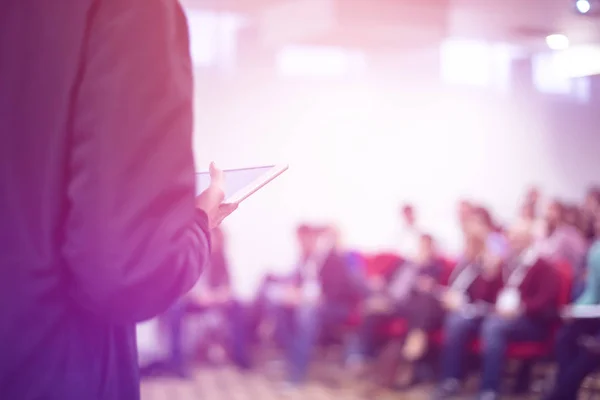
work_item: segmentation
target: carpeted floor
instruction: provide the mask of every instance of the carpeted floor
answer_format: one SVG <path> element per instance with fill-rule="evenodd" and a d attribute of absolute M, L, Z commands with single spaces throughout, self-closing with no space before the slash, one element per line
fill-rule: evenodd
<path fill-rule="evenodd" d="M 270 358 L 257 364 L 261 366 L 251 372 L 243 372 L 229 365 L 225 365 L 212 368 L 196 368 L 188 380 L 169 378 L 157 378 L 144 380 L 142 384 L 142 400 L 303 400 L 423 400 L 432 398 L 433 384 L 421 385 L 410 391 L 401 393 L 385 392 L 372 393 L 367 382 L 348 379 L 347 373 L 334 361 L 324 359 L 313 364 L 311 368 L 309 383 L 302 387 L 291 390 L 283 384 L 284 376 L 281 361 Z M 586 381 L 580 399 L 594 399 L 599 387 L 599 380 L 594 376 Z M 473 374 L 467 385 L 467 393 L 459 399 L 475 399 L 478 377 Z M 532 394 L 524 397 L 511 397 L 516 400 L 539 399 L 539 395 Z M 512 399 L 507 396 L 502 399 Z"/>
<path fill-rule="evenodd" d="M 303 387 L 291 390 L 282 386 L 281 380 L 263 372 L 241 372 L 231 367 L 221 367 L 213 369 L 197 369 L 190 380 L 186 381 L 164 378 L 144 381 L 142 385 L 142 400 L 271 400 L 335 400 L 392 399 L 420 400 L 429 398 L 431 392 L 424 387 L 405 394 L 387 393 L 382 393 L 375 395 L 366 395 L 364 386 L 347 382 L 342 385 L 331 384 L 312 381 Z"/>

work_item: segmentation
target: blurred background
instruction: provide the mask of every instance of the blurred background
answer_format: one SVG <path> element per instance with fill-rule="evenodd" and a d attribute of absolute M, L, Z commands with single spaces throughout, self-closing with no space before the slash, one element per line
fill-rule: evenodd
<path fill-rule="evenodd" d="M 299 221 L 339 224 L 346 245 L 370 252 L 392 241 L 399 203 L 407 201 L 419 204 L 419 221 L 438 238 L 440 245 L 452 249 L 457 246 L 454 211 L 458 197 L 470 197 L 492 208 L 499 219 L 511 218 L 525 186 L 537 185 L 545 194 L 571 200 L 580 198 L 600 169 L 600 142 L 598 106 L 600 94 L 600 13 L 598 1 L 542 0 L 185 0 L 196 76 L 195 153 L 199 171 L 212 160 L 225 168 L 246 167 L 281 162 L 290 164 L 290 172 L 246 202 L 226 224 L 236 291 L 242 296 L 252 296 L 264 271 L 289 267 L 295 259 L 295 245 L 287 236 Z"/>
<path fill-rule="evenodd" d="M 600 0 L 180 0 L 187 14 L 195 76 L 195 114 L 194 149 L 198 171 L 205 171 L 212 160 L 222 168 L 240 168 L 282 163 L 290 164 L 290 171 L 242 204 L 223 226 L 233 298 L 245 304 L 253 303 L 267 274 L 283 275 L 291 271 L 300 256 L 294 230 L 300 224 L 336 226 L 343 249 L 369 255 L 395 249 L 401 203 L 415 204 L 420 228 L 434 236 L 443 254 L 457 256 L 464 245 L 455 210 L 463 198 L 492 210 L 494 219 L 502 225 L 515 219 L 527 188 L 538 188 L 544 200 L 558 198 L 569 203 L 580 203 L 589 187 L 598 183 L 600 175 Z M 280 398 L 281 392 L 271 390 L 269 374 L 241 375 L 236 371 L 225 369 L 196 375 L 192 382 L 153 381 L 143 384 L 144 399 L 215 399 Z M 333 391 L 311 386 L 295 398 L 328 399 L 357 399 L 355 391 Z M 160 341 L 151 333 L 140 334 L 141 348 L 154 348 Z M 426 390 L 411 397 L 396 394 L 394 398 L 429 398 Z"/>

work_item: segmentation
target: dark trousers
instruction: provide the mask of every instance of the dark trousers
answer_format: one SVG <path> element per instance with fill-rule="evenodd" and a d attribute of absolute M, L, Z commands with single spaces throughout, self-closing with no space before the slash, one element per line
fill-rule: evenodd
<path fill-rule="evenodd" d="M 468 344 L 479 331 L 481 335 L 482 353 L 482 373 L 481 390 L 499 392 L 503 372 L 505 356 L 509 342 L 541 341 L 546 338 L 549 330 L 547 325 L 524 316 L 513 319 L 507 319 L 494 315 L 488 316 L 484 319 L 478 318 L 467 318 L 460 313 L 452 313 L 447 316 L 445 326 L 445 341 L 442 352 L 442 379 L 462 379 L 464 375 L 464 354 L 468 353 Z"/>
<path fill-rule="evenodd" d="M 579 340 L 584 336 L 597 334 L 600 329 L 600 322 L 596 320 L 575 320 L 562 328 L 558 334 L 556 348 L 556 359 L 558 367 L 554 388 L 547 398 L 554 400 L 576 400 L 579 389 L 585 378 L 591 373 L 600 367 L 600 355 L 592 353 L 578 344 Z"/>
<path fill-rule="evenodd" d="M 315 346 L 323 330 L 331 329 L 345 321 L 350 313 L 350 308 L 343 305 L 327 303 L 313 307 L 292 309 L 288 307 L 279 307 L 275 309 L 276 315 L 276 335 L 282 342 L 290 370 L 289 380 L 293 383 L 302 383 L 306 378 L 311 357 Z"/>
<path fill-rule="evenodd" d="M 415 292 L 410 297 L 405 304 L 398 305 L 394 310 L 388 313 L 375 313 L 365 315 L 357 333 L 357 342 L 351 350 L 351 354 L 357 354 L 361 356 L 371 358 L 376 356 L 378 346 L 382 341 L 379 335 L 387 324 L 397 318 L 404 319 L 407 325 L 406 333 L 412 330 L 421 330 L 430 332 L 438 328 L 442 325 L 444 312 L 438 300 L 433 296 L 427 293 Z M 398 339 L 403 341 L 404 336 Z"/>
<path fill-rule="evenodd" d="M 236 301 L 231 301 L 218 307 L 219 312 L 222 312 L 228 325 L 227 327 L 230 338 L 229 345 L 233 360 L 238 366 L 246 368 L 250 366 L 250 359 L 248 350 L 247 331 L 247 327 L 245 321 L 244 310 L 241 304 Z M 187 365 L 186 358 L 183 351 L 183 323 L 187 315 L 201 314 L 209 310 L 209 308 L 188 303 L 179 303 L 174 306 L 167 312 L 166 321 L 168 325 L 170 337 L 170 362 L 172 367 L 180 371 L 185 370 Z"/>

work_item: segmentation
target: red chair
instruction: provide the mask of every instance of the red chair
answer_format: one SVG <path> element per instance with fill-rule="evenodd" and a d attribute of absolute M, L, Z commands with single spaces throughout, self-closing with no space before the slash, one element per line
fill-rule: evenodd
<path fill-rule="evenodd" d="M 366 258 L 366 273 L 368 277 L 371 277 L 381 275 L 385 275 L 391 272 L 395 268 L 402 263 L 403 259 L 399 256 L 394 254 L 388 253 L 382 253 Z"/>

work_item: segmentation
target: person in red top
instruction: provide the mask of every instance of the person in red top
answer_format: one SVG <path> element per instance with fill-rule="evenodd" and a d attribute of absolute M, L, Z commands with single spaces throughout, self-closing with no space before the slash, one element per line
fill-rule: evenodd
<path fill-rule="evenodd" d="M 533 238 L 530 231 L 521 227 L 510 232 L 511 255 L 503 264 L 501 270 L 502 288 L 498 294 L 493 311 L 489 312 L 480 322 L 482 349 L 482 374 L 480 400 L 493 400 L 499 398 L 499 394 L 505 354 L 509 343 L 523 341 L 540 341 L 545 339 L 551 330 L 551 324 L 556 319 L 559 290 L 559 274 L 551 264 L 539 256 L 532 246 Z M 446 379 L 436 394 L 435 399 L 445 398 L 455 395 L 459 388 L 459 376 L 450 372 L 451 379 Z M 456 366 L 460 364 L 460 357 L 455 359 L 447 359 L 446 367 L 450 371 L 457 370 Z M 453 348 L 458 345 L 456 337 L 448 335 L 446 346 Z"/>
<path fill-rule="evenodd" d="M 478 224 L 482 219 L 473 215 L 470 218 L 465 254 L 452 274 L 449 283 L 449 289 L 443 299 L 443 303 L 448 311 L 444 325 L 445 338 L 441 351 L 441 383 L 434 396 L 435 400 L 453 396 L 460 390 L 460 382 L 463 377 L 463 368 L 464 354 L 468 353 L 468 343 L 478 332 L 483 322 L 487 311 L 492 308 L 502 284 L 497 263 L 491 262 L 486 257 L 486 236 L 481 236 L 473 233 L 482 229 L 473 229 L 473 224 Z"/>
<path fill-rule="evenodd" d="M 547 339 L 553 323 L 556 319 L 560 288 L 560 279 L 557 271 L 552 264 L 540 257 L 533 246 L 533 238 L 531 232 L 525 229 L 514 229 L 510 234 L 510 241 L 513 254 L 503 265 L 502 270 L 503 288 L 498 295 L 494 313 L 487 316 L 483 324 L 481 333 L 483 366 L 480 399 L 498 399 L 503 370 L 505 353 L 509 343 L 540 341 Z"/>

